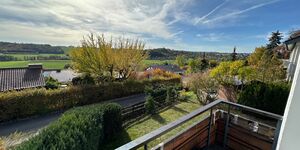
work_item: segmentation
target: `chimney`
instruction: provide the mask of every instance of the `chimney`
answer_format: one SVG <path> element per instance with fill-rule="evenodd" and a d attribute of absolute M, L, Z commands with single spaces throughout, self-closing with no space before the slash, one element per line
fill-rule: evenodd
<path fill-rule="evenodd" d="M 42 69 L 43 67 L 41 63 L 37 63 L 33 64 L 28 64 L 28 69 Z"/>

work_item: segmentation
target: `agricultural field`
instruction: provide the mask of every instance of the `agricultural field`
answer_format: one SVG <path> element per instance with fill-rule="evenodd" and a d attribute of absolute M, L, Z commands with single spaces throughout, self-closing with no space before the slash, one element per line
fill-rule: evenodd
<path fill-rule="evenodd" d="M 6 56 L 10 56 L 15 57 L 19 60 L 24 60 L 24 57 L 35 57 L 42 56 L 46 57 L 51 56 L 67 56 L 64 54 L 5 54 Z"/>
<path fill-rule="evenodd" d="M 29 65 L 27 64 L 34 63 L 42 63 L 44 68 L 47 69 L 63 69 L 65 64 L 70 63 L 70 60 L 46 60 L 44 61 L 6 61 L 0 62 L 0 68 L 13 68 L 22 67 L 26 67 Z"/>
<path fill-rule="evenodd" d="M 42 63 L 44 67 L 44 68 L 49 69 L 63 69 L 65 64 L 70 63 L 71 63 L 71 60 L 37 60 L 35 61 L 0 61 L 0 68 L 10 68 L 25 67 L 29 65 L 27 64 L 34 63 Z M 175 60 L 145 60 L 143 61 L 144 67 L 148 67 L 148 66 L 156 64 L 159 65 L 164 64 L 167 62 L 169 64 L 174 64 L 175 62 Z M 22 57 L 26 55 L 17 54 L 13 54 L 14 56 L 19 55 L 18 57 Z M 52 54 L 55 55 L 64 55 L 62 54 Z M 33 54 L 30 56 L 34 56 Z M 50 54 L 46 54 L 44 55 L 48 55 Z"/>

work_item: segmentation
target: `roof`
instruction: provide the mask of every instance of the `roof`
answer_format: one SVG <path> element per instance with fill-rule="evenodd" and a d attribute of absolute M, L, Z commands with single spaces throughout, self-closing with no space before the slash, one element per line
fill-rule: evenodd
<path fill-rule="evenodd" d="M 292 38 L 291 38 L 283 43 L 287 44 L 290 44 L 298 42 L 300 42 L 300 35 Z"/>
<path fill-rule="evenodd" d="M 29 88 L 36 87 L 40 87 L 45 85 L 44 76 L 43 78 L 42 72 L 42 68 L 34 67 L 31 68 L 30 66 L 27 68 L 8 68 L 0 69 L 0 91 L 5 91 L 12 90 Z"/>
<path fill-rule="evenodd" d="M 154 65 L 150 66 L 147 70 L 154 69 L 159 69 L 171 72 L 184 72 L 184 70 L 180 69 L 180 67 L 176 65 L 168 64 L 170 65 Z"/>
<path fill-rule="evenodd" d="M 73 70 L 59 70 L 61 71 L 55 70 L 46 70 L 46 72 L 45 70 L 43 74 L 45 77 L 49 77 L 49 76 L 53 78 L 58 80 L 60 82 L 67 82 L 72 81 L 73 78 L 78 76 L 79 74 L 74 72 Z"/>

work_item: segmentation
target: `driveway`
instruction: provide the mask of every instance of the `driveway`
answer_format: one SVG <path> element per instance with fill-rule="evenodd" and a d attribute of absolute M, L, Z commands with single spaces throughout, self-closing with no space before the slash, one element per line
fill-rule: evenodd
<path fill-rule="evenodd" d="M 11 122 L 3 123 L 0 124 L 0 137 L 3 136 L 7 136 L 11 134 L 11 133 L 20 132 L 34 132 L 46 126 L 52 122 L 56 120 L 60 117 L 62 113 L 61 112 L 59 113 L 54 113 L 37 117 L 21 120 Z M 115 99 L 107 101 L 104 102 L 114 102 L 119 104 L 123 107 L 127 107 L 135 104 L 141 102 L 145 101 L 145 95 L 143 94 L 140 94 L 136 95 L 125 97 Z"/>

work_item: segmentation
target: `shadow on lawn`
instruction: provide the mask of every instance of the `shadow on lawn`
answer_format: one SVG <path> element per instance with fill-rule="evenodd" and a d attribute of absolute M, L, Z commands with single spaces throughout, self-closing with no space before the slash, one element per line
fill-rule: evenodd
<path fill-rule="evenodd" d="M 165 124 L 166 122 L 166 120 L 158 114 L 151 116 L 152 119 L 160 123 L 161 124 Z"/>
<path fill-rule="evenodd" d="M 172 109 L 183 114 L 186 114 L 191 113 L 181 108 L 175 106 L 170 109 Z"/>
<path fill-rule="evenodd" d="M 113 150 L 131 141 L 131 139 L 129 135 L 125 129 L 123 129 L 119 134 L 114 137 L 109 141 L 104 142 L 104 143 L 99 146 L 99 150 Z"/>

